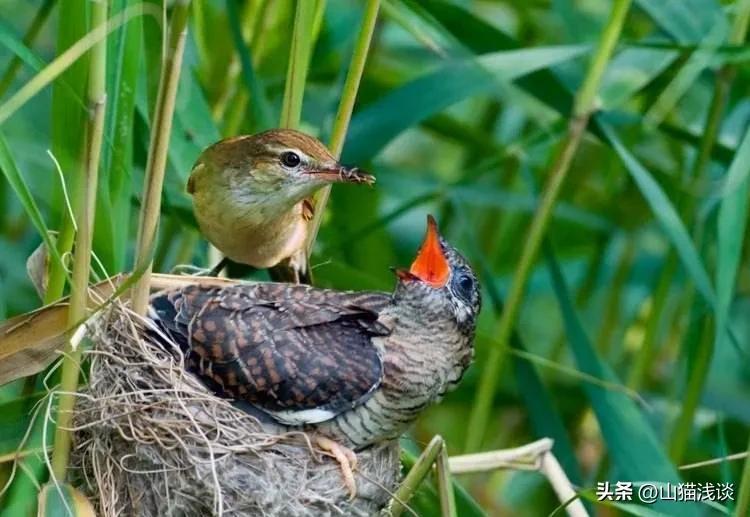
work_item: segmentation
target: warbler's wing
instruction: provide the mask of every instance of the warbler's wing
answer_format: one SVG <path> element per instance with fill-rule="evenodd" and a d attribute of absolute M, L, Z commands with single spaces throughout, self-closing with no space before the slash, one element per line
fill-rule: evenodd
<path fill-rule="evenodd" d="M 167 330 L 186 353 L 188 367 L 220 396 L 250 403 L 282 423 L 293 425 L 321 422 L 361 403 L 380 385 L 383 373 L 382 359 L 371 339 L 389 334 L 389 329 L 378 321 L 378 314 L 390 301 L 390 296 L 383 293 L 360 293 L 332 291 L 297 285 L 266 283 L 218 288 L 194 285 L 160 294 L 152 298 L 153 317 Z"/>

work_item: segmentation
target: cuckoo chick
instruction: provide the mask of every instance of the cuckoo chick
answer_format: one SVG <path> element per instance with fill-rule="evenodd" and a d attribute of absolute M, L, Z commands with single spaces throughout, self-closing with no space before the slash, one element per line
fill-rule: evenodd
<path fill-rule="evenodd" d="M 475 322 L 481 306 L 480 291 L 475 275 L 463 257 L 440 236 L 435 221 L 430 216 L 424 241 L 410 269 L 396 269 L 397 284 L 393 293 L 336 291 L 301 285 L 263 283 L 216 287 L 193 285 L 157 294 L 151 300 L 150 318 L 184 351 L 187 367 L 219 396 L 234 399 L 239 406 L 278 424 L 311 432 L 320 446 L 332 453 L 341 464 L 347 486 L 353 496 L 356 492 L 352 470 L 356 457 L 353 451 L 400 436 L 426 407 L 440 400 L 445 393 L 457 385 L 472 359 Z"/>

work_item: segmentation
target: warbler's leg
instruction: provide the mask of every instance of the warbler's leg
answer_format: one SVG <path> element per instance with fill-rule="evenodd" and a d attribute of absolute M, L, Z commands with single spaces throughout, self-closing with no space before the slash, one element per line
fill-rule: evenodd
<path fill-rule="evenodd" d="M 305 250 L 303 249 L 296 252 L 290 257 L 281 262 L 277 265 L 269 269 L 269 275 L 273 281 L 293 283 L 299 284 L 300 283 L 312 285 L 312 278 Z"/>
<path fill-rule="evenodd" d="M 207 276 L 215 277 L 219 275 L 229 263 L 229 259 L 227 257 L 223 257 L 221 261 L 209 271 Z"/>
<path fill-rule="evenodd" d="M 331 454 L 339 463 L 344 480 L 345 485 L 349 491 L 351 500 L 355 498 L 357 493 L 356 484 L 353 471 L 357 466 L 357 458 L 355 453 L 350 449 L 328 438 L 320 436 L 315 436 L 315 443 L 323 450 Z"/>

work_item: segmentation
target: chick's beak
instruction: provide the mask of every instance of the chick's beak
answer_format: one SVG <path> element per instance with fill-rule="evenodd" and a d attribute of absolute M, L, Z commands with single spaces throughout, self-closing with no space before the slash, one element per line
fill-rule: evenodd
<path fill-rule="evenodd" d="M 410 276 L 415 277 L 433 287 L 438 288 L 445 286 L 450 275 L 450 266 L 443 250 L 441 243 L 436 221 L 432 216 L 428 216 L 427 225 L 427 233 L 417 255 L 408 272 Z"/>
<path fill-rule="evenodd" d="M 335 163 L 310 168 L 306 173 L 316 178 L 327 182 L 360 183 L 365 183 L 369 185 L 375 184 L 375 177 L 363 171 L 356 167 L 351 167 Z"/>

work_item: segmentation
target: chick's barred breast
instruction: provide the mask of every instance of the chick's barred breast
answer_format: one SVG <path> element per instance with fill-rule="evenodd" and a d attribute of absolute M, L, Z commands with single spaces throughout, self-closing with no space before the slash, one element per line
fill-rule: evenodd
<path fill-rule="evenodd" d="M 298 425 L 325 421 L 366 401 L 380 385 L 383 377 L 383 362 L 372 338 L 390 335 L 390 330 L 378 321 L 379 312 L 391 303 L 390 294 L 342 292 L 288 284 L 264 283 L 221 287 L 193 285 L 155 295 L 151 300 L 152 318 L 181 348 L 185 354 L 187 367 L 218 395 L 251 404 L 282 424 Z"/>

